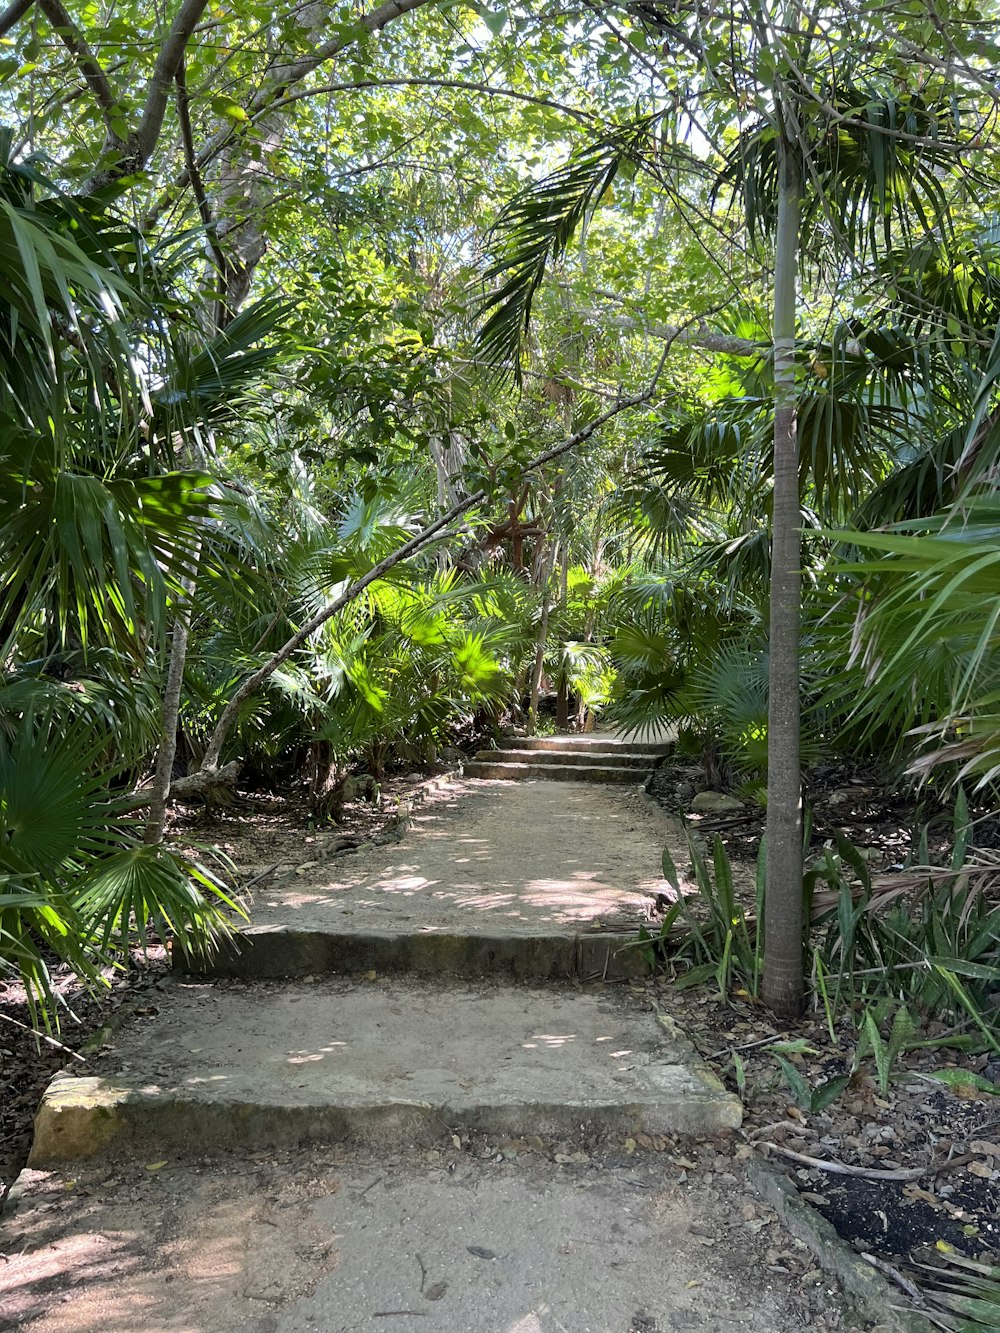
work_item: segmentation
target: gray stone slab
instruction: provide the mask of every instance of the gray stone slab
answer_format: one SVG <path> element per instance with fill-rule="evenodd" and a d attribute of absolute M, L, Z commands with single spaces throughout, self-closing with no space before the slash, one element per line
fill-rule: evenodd
<path fill-rule="evenodd" d="M 663 756 L 671 753 L 675 747 L 673 740 L 668 737 L 650 734 L 645 740 L 642 736 L 626 740 L 610 733 L 597 732 L 580 735 L 573 734 L 542 737 L 503 737 L 502 748 L 521 749 L 540 751 L 565 751 L 585 753 L 606 752 L 626 755 L 640 753 L 647 755 Z"/>
<path fill-rule="evenodd" d="M 144 1143 L 153 1151 L 202 1150 L 238 1142 L 260 1146 L 339 1140 L 371 1144 L 434 1141 L 460 1127 L 507 1135 L 599 1133 L 713 1133 L 738 1126 L 742 1107 L 704 1067 L 677 1031 L 617 992 L 431 985 L 396 980 L 356 985 L 326 982 L 272 990 L 175 983 L 154 1018 L 132 1023 L 103 1056 L 101 1078 L 60 1077 L 51 1084 L 36 1119 L 31 1161 L 35 1166 Z"/>
<path fill-rule="evenodd" d="M 591 763 L 570 768 L 559 763 L 556 756 L 540 755 L 538 762 L 469 761 L 463 765 L 463 773 L 469 778 L 514 781 L 537 780 L 635 786 L 641 784 L 653 765 L 633 766 L 612 766 L 601 764 L 602 755 L 595 755 Z"/>
<path fill-rule="evenodd" d="M 193 974 L 252 979 L 296 978 L 318 973 L 359 974 L 372 970 L 441 978 L 490 976 L 510 980 L 620 979 L 648 975 L 650 966 L 633 933 L 595 931 L 588 934 L 553 933 L 504 935 L 467 932 L 341 931 L 278 925 L 250 927 L 223 941 L 209 960 L 184 959 L 179 952 L 174 956 L 178 970 Z"/>
<path fill-rule="evenodd" d="M 643 775 L 655 766 L 658 756 L 650 752 L 590 747 L 571 749 L 548 747 L 543 750 L 528 748 L 502 748 L 479 750 L 475 756 L 476 761 L 527 764 L 542 762 L 568 768 L 597 765 L 627 769 Z"/>
<path fill-rule="evenodd" d="M 349 933 L 384 932 L 524 936 L 577 933 L 611 922 L 638 923 L 650 898 L 666 887 L 660 866 L 666 827 L 638 794 L 578 783 L 526 784 L 455 782 L 432 796 L 416 811 L 402 842 L 388 846 L 369 846 L 352 855 L 325 856 L 319 844 L 303 842 L 301 864 L 278 867 L 274 878 L 255 891 L 250 910 L 252 924 Z"/>

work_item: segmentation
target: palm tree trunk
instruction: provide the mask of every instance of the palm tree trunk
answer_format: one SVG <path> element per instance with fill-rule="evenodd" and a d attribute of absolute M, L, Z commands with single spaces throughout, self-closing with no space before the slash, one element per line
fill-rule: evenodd
<path fill-rule="evenodd" d="M 557 697 L 556 714 L 556 727 L 558 732 L 565 732 L 569 730 L 569 686 L 564 669 L 560 674 Z M 563 608 L 567 606 L 568 598 L 569 549 L 568 543 L 564 543 L 561 553 L 560 564 L 560 598 Z"/>
<path fill-rule="evenodd" d="M 774 476 L 770 587 L 767 841 L 763 997 L 771 1009 L 781 1016 L 798 1016 L 802 1011 L 804 992 L 799 663 L 800 576 L 800 521 L 795 369 L 795 348 L 802 178 L 801 150 L 781 132 L 778 140 L 779 192 L 775 263 L 773 322 L 774 358 Z"/>

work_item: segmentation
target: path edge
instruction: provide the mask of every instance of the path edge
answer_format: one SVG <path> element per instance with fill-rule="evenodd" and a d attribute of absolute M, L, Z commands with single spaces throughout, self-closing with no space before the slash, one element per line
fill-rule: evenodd
<path fill-rule="evenodd" d="M 775 1210 L 788 1232 L 807 1246 L 824 1272 L 838 1281 L 853 1303 L 854 1308 L 867 1319 L 896 1333 L 935 1333 L 935 1326 L 921 1312 L 900 1307 L 901 1294 L 846 1241 L 841 1238 L 831 1223 L 803 1199 L 789 1177 L 756 1151 L 745 1163 L 748 1180 Z"/>

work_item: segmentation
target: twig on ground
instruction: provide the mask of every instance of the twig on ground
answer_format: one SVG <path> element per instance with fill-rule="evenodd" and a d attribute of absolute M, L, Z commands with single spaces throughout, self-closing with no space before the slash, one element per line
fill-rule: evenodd
<path fill-rule="evenodd" d="M 861 1167 L 799 1153 L 769 1141 L 765 1141 L 760 1145 L 770 1151 L 802 1165 L 832 1173 L 868 1179 L 906 1181 L 914 1181 L 932 1172 L 932 1167 L 882 1169 Z"/>
<path fill-rule="evenodd" d="M 714 1060 L 724 1055 L 752 1049 L 760 1046 L 779 1041 L 780 1037 L 776 1033 L 768 1036 L 737 1045 L 729 1045 L 703 1057 L 708 1060 Z"/>
<path fill-rule="evenodd" d="M 61 1051 L 81 1063 L 87 1064 L 85 1057 L 53 1038 L 36 1030 L 6 1014 L 0 1013 L 0 1020 L 7 1022 L 30 1034 L 39 1040 Z"/>
<path fill-rule="evenodd" d="M 922 1306 L 924 1302 L 923 1296 L 918 1287 L 912 1282 L 898 1269 L 886 1261 L 869 1252 L 862 1252 L 861 1257 L 878 1271 L 892 1280 L 917 1304 Z"/>
<path fill-rule="evenodd" d="M 763 1136 L 777 1128 L 787 1128 L 792 1124 L 796 1135 L 818 1137 L 818 1131 L 807 1125 L 797 1122 L 792 1122 L 787 1118 L 758 1127 L 758 1128 L 743 1132 L 743 1136 L 750 1142 L 755 1142 Z"/>
<path fill-rule="evenodd" d="M 279 862 L 271 866 L 257 875 L 243 886 L 242 891 L 247 892 L 260 882 L 268 877 L 276 871 L 281 863 Z"/>

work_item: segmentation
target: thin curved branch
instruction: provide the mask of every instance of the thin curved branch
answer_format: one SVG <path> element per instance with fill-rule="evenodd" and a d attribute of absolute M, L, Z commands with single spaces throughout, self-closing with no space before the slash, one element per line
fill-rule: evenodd
<path fill-rule="evenodd" d="M 403 87 L 426 87 L 458 90 L 505 98 L 554 110 L 586 124 L 603 123 L 598 115 L 544 97 L 496 87 L 490 84 L 451 79 L 424 77 L 403 77 L 365 80 L 348 83 L 338 83 L 298 90 L 269 105 L 267 111 L 277 111 L 296 102 L 316 96 L 378 88 Z"/>
<path fill-rule="evenodd" d="M 219 243 L 216 224 L 196 160 L 187 86 L 185 61 L 183 56 L 175 76 L 177 110 L 183 149 L 194 195 L 205 232 L 207 241 L 218 276 L 215 324 L 220 328 L 224 311 L 218 307 L 224 296 L 229 270 L 229 262 Z"/>

